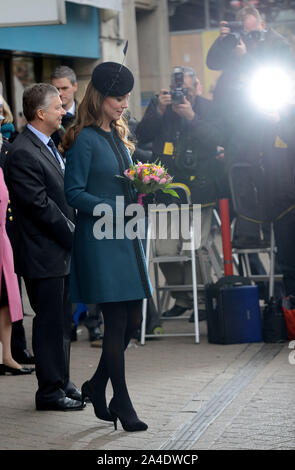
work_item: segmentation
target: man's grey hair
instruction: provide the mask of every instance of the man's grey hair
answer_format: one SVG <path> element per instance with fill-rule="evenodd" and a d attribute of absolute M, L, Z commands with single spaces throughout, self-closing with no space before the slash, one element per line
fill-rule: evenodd
<path fill-rule="evenodd" d="M 196 72 L 193 68 L 189 67 L 179 66 L 179 68 L 181 68 L 185 76 L 186 75 L 187 75 L 191 77 L 193 82 L 193 86 L 196 86 L 197 84 L 197 76 Z M 173 83 L 173 73 L 172 71 L 171 78 L 171 83 Z"/>
<path fill-rule="evenodd" d="M 262 18 L 258 10 L 252 6 L 247 6 L 238 11 L 236 15 L 236 20 L 244 22 L 247 17 L 251 15 L 252 16 L 254 16 L 260 23 L 262 20 Z"/>
<path fill-rule="evenodd" d="M 35 119 L 37 110 L 40 109 L 47 109 L 50 105 L 51 101 L 54 96 L 60 96 L 57 88 L 50 84 L 46 83 L 37 83 L 29 86 L 24 90 L 23 97 L 23 113 L 28 122 L 29 122 Z"/>
<path fill-rule="evenodd" d="M 70 67 L 66 66 L 59 66 L 52 72 L 51 76 L 51 80 L 55 79 L 64 78 L 68 78 L 72 85 L 74 85 L 77 81 L 76 75 L 75 73 Z"/>

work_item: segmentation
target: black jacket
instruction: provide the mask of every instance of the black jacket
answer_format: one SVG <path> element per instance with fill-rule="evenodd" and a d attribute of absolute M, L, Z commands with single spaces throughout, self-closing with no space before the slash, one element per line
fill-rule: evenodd
<path fill-rule="evenodd" d="M 226 154 L 226 164 L 230 168 L 237 163 L 248 163 L 252 165 L 254 177 L 257 181 L 257 186 L 260 190 L 260 200 L 264 210 L 263 219 L 274 220 L 285 211 L 295 204 L 295 189 L 294 180 L 295 162 L 294 158 L 295 146 L 295 133 L 294 116 L 291 109 L 289 115 L 282 116 L 279 123 L 272 121 L 268 116 L 258 112 L 254 113 L 246 109 L 231 115 L 228 125 L 227 140 L 225 144 Z"/>
<path fill-rule="evenodd" d="M 159 158 L 168 170 L 169 174 L 174 177 L 174 183 L 184 183 L 191 189 L 192 203 L 205 203 L 214 202 L 217 197 L 217 189 L 216 182 L 223 169 L 223 165 L 215 159 L 217 153 L 215 139 L 213 144 L 211 138 L 210 121 L 213 117 L 212 102 L 197 95 L 192 107 L 196 115 L 192 122 L 182 118 L 173 111 L 171 106 L 168 106 L 163 116 L 157 110 L 158 101 L 156 96 L 151 101 L 142 119 L 136 129 L 136 136 L 140 145 L 152 141 L 153 159 Z M 173 151 L 172 155 L 167 154 L 165 147 L 167 143 Z M 192 157 L 187 154 L 187 150 L 192 150 Z"/>
<path fill-rule="evenodd" d="M 212 141 L 216 143 L 221 142 L 225 150 L 225 169 L 227 174 L 232 171 L 232 167 L 237 164 L 250 164 L 253 169 L 253 174 L 260 188 L 261 202 L 264 208 L 263 219 L 274 220 L 295 203 L 295 187 L 294 180 L 295 162 L 294 158 L 295 150 L 295 107 L 291 106 L 281 113 L 280 123 L 275 122 L 271 117 L 255 108 L 251 102 L 241 93 L 238 100 L 233 101 L 225 112 L 216 113 L 215 120 L 211 122 L 210 128 Z M 251 191 L 251 184 L 247 190 Z M 239 192 L 239 186 L 235 189 Z M 247 172 L 244 177 L 247 178 Z"/>
<path fill-rule="evenodd" d="M 64 193 L 63 173 L 60 166 L 47 147 L 30 130 L 26 128 L 15 140 L 7 157 L 6 166 L 6 181 L 9 191 L 14 219 L 14 247 L 15 266 L 17 274 L 30 278 L 40 278 L 64 276 L 69 273 L 70 254 L 72 242 L 72 227 L 68 220 L 74 221 L 74 210 L 67 205 Z"/>
<path fill-rule="evenodd" d="M 6 219 L 6 231 L 11 243 L 12 244 L 13 244 L 14 222 L 13 213 L 12 211 L 10 199 L 9 199 L 8 203 Z M 11 144 L 7 139 L 3 137 L 3 141 L 1 150 L 0 155 L 0 167 L 2 168 L 5 178 L 5 167 L 8 154 L 11 148 Z"/>
<path fill-rule="evenodd" d="M 2 137 L 3 140 L 0 155 L 0 166 L 4 173 L 5 164 L 9 149 L 11 148 L 11 144 L 9 142 L 7 138 Z"/>

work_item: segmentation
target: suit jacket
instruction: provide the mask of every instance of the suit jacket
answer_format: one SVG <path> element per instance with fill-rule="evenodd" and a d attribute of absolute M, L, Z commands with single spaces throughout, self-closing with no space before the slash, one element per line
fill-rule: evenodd
<path fill-rule="evenodd" d="M 10 200 L 9 198 L 8 202 L 6 218 L 6 231 L 12 245 L 13 241 L 13 230 L 14 225 L 13 220 L 13 215 Z M 3 137 L 3 142 L 0 154 L 0 167 L 2 168 L 4 175 L 5 173 L 5 167 L 7 156 L 11 148 L 11 143 L 9 143 L 8 139 L 4 138 Z"/>
<path fill-rule="evenodd" d="M 16 272 L 24 277 L 33 278 L 60 277 L 69 274 L 70 253 L 72 242 L 72 230 L 70 221 L 74 222 L 74 212 L 65 201 L 64 189 L 63 172 L 59 164 L 50 151 L 33 132 L 26 128 L 12 144 L 6 163 L 6 180 L 9 190 L 15 224 L 14 231 L 14 251 Z"/>

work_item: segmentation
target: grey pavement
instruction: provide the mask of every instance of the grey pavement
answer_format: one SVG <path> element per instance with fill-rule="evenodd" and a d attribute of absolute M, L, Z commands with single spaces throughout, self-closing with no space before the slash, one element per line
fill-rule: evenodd
<path fill-rule="evenodd" d="M 36 411 L 34 407 L 34 396 L 36 388 L 36 376 L 0 376 L 1 399 L 0 412 L 0 449 L 52 450 L 175 450 L 179 449 L 200 450 L 273 449 L 288 450 L 295 449 L 295 370 L 294 357 L 288 343 L 278 344 L 253 343 L 249 344 L 219 345 L 208 343 L 206 322 L 200 322 L 200 343 L 195 345 L 193 337 L 184 336 L 149 339 L 143 347 L 134 341 L 126 351 L 126 374 L 130 393 L 139 417 L 149 424 L 147 432 L 126 433 L 119 424 L 116 432 L 112 424 L 96 419 L 91 403 L 83 411 L 71 412 Z M 72 343 L 71 366 L 71 378 L 78 387 L 94 373 L 102 349 L 90 347 L 86 328 L 81 326 L 77 342 Z M 184 319 L 164 323 L 165 332 L 181 330 L 193 331 L 193 325 Z M 31 343 L 32 316 L 25 316 L 24 321 L 29 347 Z M 112 395 L 111 385 L 107 390 L 108 400 Z M 26 299 L 25 311 L 32 313 Z"/>

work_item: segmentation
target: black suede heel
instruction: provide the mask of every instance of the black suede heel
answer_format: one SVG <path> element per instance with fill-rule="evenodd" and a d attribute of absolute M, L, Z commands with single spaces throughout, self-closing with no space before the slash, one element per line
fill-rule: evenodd
<path fill-rule="evenodd" d="M 109 405 L 110 415 L 111 413 L 113 424 L 114 422 L 114 429 L 117 430 L 117 420 L 119 419 L 120 422 L 124 430 L 128 432 L 144 431 L 148 429 L 148 425 L 142 421 L 140 421 L 137 417 L 135 412 L 135 417 L 129 421 L 126 417 L 123 418 L 120 414 L 119 410 L 116 410 L 114 406 L 113 399 L 112 399 Z"/>
<path fill-rule="evenodd" d="M 82 386 L 81 388 L 82 396 L 82 402 L 84 402 L 87 396 L 93 405 L 96 417 L 102 420 L 109 421 L 109 422 L 113 421 L 113 419 L 109 410 L 105 405 L 101 406 L 98 402 L 95 397 L 95 390 L 92 389 L 91 386 L 87 380 Z"/>

